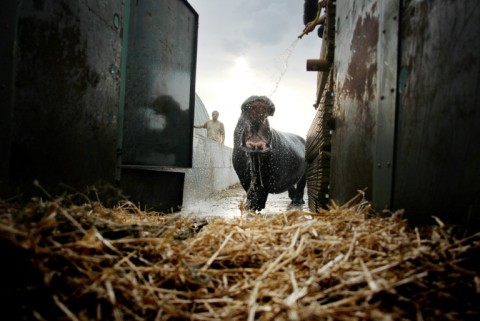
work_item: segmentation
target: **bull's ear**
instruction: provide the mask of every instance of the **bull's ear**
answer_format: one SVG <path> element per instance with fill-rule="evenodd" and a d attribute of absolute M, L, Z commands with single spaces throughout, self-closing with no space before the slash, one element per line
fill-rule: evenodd
<path fill-rule="evenodd" d="M 246 112 L 248 110 L 249 104 L 245 102 L 245 104 L 244 102 L 241 106 L 241 110 L 242 112 Z"/>
<path fill-rule="evenodd" d="M 273 116 L 275 111 L 275 106 L 273 105 L 269 105 L 268 115 L 271 116 Z"/>

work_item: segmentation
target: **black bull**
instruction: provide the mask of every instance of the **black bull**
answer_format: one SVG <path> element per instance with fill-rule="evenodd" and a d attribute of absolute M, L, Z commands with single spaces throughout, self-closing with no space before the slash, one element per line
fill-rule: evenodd
<path fill-rule="evenodd" d="M 242 111 L 234 132 L 234 145 L 232 159 L 233 165 L 242 186 L 247 193 L 246 209 L 260 211 L 265 208 L 265 204 L 269 193 L 277 194 L 287 191 L 293 205 L 305 204 L 303 198 L 306 181 L 305 172 L 306 168 L 305 155 L 305 140 L 298 135 L 276 131 L 268 125 L 268 116 L 273 116 L 275 105 L 265 96 L 252 96 L 241 105 Z"/>

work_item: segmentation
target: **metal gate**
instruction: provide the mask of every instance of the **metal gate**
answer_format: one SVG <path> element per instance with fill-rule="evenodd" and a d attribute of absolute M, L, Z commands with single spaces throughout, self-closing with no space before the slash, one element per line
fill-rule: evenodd
<path fill-rule="evenodd" d="M 124 68 L 126 73 L 124 96 L 124 121 L 121 151 L 120 180 L 122 188 L 143 206 L 164 211 L 177 210 L 182 203 L 185 168 L 191 168 L 192 156 L 193 122 L 195 97 L 194 92 L 195 80 L 198 16 L 186 1 L 178 0 L 174 1 L 163 0 L 161 1 L 133 1 L 129 9 L 128 44 L 123 46 L 127 50 Z"/>
<path fill-rule="evenodd" d="M 186 0 L 130 1 L 65 0 L 23 1 L 6 0 L 0 3 L 1 39 L 0 61 L 3 69 L 0 78 L 1 107 L 0 112 L 0 196 L 43 194 L 31 183 L 36 179 L 52 195 L 74 190 L 82 191 L 100 181 L 112 184 L 119 183 L 134 202 L 144 207 L 162 211 L 176 210 L 181 205 L 185 169 L 191 167 L 198 15 Z"/>

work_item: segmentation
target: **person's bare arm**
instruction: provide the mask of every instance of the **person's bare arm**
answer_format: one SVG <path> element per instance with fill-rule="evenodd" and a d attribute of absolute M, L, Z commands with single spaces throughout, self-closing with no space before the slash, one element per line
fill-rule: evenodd
<path fill-rule="evenodd" d="M 225 133 L 224 126 L 222 123 L 221 132 L 221 143 L 224 144 L 225 137 Z"/>

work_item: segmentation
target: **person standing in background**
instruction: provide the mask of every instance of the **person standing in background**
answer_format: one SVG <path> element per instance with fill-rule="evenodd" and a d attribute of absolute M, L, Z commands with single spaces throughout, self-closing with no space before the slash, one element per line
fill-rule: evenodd
<path fill-rule="evenodd" d="M 222 144 L 224 144 L 225 136 L 224 124 L 218 120 L 219 115 L 219 111 L 213 111 L 212 114 L 212 119 L 207 121 L 202 125 L 195 125 L 192 127 L 197 128 L 206 128 L 207 130 L 207 136 L 208 138 L 216 141 Z"/>

